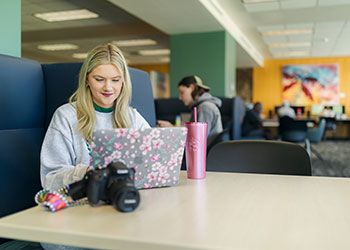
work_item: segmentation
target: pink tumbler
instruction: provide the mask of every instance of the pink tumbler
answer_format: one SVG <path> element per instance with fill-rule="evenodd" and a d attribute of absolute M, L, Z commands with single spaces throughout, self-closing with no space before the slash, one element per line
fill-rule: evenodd
<path fill-rule="evenodd" d="M 184 123 L 188 130 L 186 145 L 186 158 L 187 174 L 188 178 L 193 179 L 204 179 L 206 176 L 206 159 L 207 137 L 207 123 L 201 122 L 196 122 L 196 109 L 195 112 L 195 122 L 190 122 Z"/>

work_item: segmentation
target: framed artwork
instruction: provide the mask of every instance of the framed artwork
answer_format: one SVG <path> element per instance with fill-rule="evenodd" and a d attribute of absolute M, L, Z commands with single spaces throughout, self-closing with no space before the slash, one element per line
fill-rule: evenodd
<path fill-rule="evenodd" d="M 153 94 L 154 98 L 169 98 L 170 96 L 170 86 L 169 75 L 164 73 L 153 71 L 151 71 L 150 74 L 150 79 L 152 86 Z"/>
<path fill-rule="evenodd" d="M 338 64 L 320 64 L 318 65 L 287 65 L 282 67 L 282 99 L 289 101 L 290 104 L 296 106 L 306 106 L 316 104 L 331 105 L 335 105 L 339 104 L 339 87 Z"/>

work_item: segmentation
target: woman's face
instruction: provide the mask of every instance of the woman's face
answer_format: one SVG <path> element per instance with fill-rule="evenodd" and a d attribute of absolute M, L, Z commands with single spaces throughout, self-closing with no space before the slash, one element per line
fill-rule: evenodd
<path fill-rule="evenodd" d="M 105 108 L 109 108 L 113 106 L 114 102 L 119 96 L 121 92 L 124 80 L 123 76 L 119 69 L 113 65 L 109 64 L 104 65 L 100 65 L 95 68 L 88 74 L 87 79 L 87 83 L 90 88 L 91 93 L 94 101 L 98 106 Z"/>
<path fill-rule="evenodd" d="M 192 105 L 192 104 L 194 101 L 191 94 L 192 93 L 194 89 L 194 85 L 192 84 L 188 87 L 181 85 L 178 87 L 179 93 L 179 98 L 184 104 L 184 105 L 188 106 Z"/>

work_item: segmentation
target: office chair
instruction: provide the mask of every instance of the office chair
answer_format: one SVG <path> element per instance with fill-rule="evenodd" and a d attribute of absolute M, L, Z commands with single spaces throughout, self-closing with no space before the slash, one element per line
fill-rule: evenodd
<path fill-rule="evenodd" d="M 317 127 L 308 129 L 307 132 L 307 137 L 310 142 L 310 149 L 313 154 L 325 165 L 329 168 L 332 168 L 331 163 L 325 160 L 322 156 L 312 145 L 318 143 L 322 141 L 324 137 L 326 128 L 326 119 L 322 118 L 321 119 L 319 122 Z"/>
<path fill-rule="evenodd" d="M 330 132 L 332 135 L 333 138 L 334 136 L 335 135 L 337 126 L 336 125 L 336 118 L 332 117 L 321 117 L 321 119 L 325 119 L 325 131 L 330 131 Z"/>
<path fill-rule="evenodd" d="M 209 141 L 208 139 L 207 150 L 207 155 L 213 147 L 217 144 L 225 141 L 229 141 L 230 140 L 230 136 L 229 132 L 230 128 L 228 127 L 221 132 L 212 137 Z"/>
<path fill-rule="evenodd" d="M 318 128 L 314 130 L 308 130 L 307 125 L 307 121 L 303 120 L 295 120 L 292 118 L 286 116 L 279 118 L 279 134 L 282 141 L 297 143 L 304 143 L 306 151 L 311 158 L 312 153 L 324 164 L 328 166 L 329 165 L 318 151 L 312 146 L 310 142 L 316 142 L 316 140 L 321 140 L 325 127 L 325 120 L 321 120 Z"/>
<path fill-rule="evenodd" d="M 289 175 L 296 175 L 311 176 L 311 168 L 310 157 L 304 148 L 297 144 L 279 141 L 251 140 L 243 140 L 241 141 L 229 141 L 220 143 L 214 146 L 209 153 L 207 159 L 207 171 L 233 172 L 248 173 L 278 174 Z"/>
<path fill-rule="evenodd" d="M 307 125 L 306 121 L 295 120 L 292 118 L 288 116 L 284 116 L 279 118 L 279 133 L 280 137 L 283 141 L 294 142 L 300 142 L 305 141 L 306 136 L 307 132 Z"/>
<path fill-rule="evenodd" d="M 295 120 L 292 118 L 288 116 L 284 116 L 279 118 L 279 135 L 281 140 L 284 141 L 296 143 L 300 143 L 301 142 L 305 144 L 305 148 L 310 157 L 311 157 L 311 147 L 309 139 L 307 137 L 307 122 L 302 120 Z"/>
<path fill-rule="evenodd" d="M 323 138 L 325 132 L 326 126 L 326 120 L 322 118 L 319 122 L 317 127 L 313 128 L 307 129 L 307 138 L 309 139 L 311 143 L 319 143 Z"/>

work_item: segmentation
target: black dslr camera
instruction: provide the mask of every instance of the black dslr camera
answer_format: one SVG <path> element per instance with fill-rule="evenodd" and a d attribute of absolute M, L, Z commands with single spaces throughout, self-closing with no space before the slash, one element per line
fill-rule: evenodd
<path fill-rule="evenodd" d="M 75 201 L 87 196 L 90 205 L 95 206 L 102 202 L 113 205 L 114 208 L 122 212 L 130 212 L 136 209 L 140 201 L 140 196 L 138 191 L 134 185 L 134 176 L 135 172 L 134 169 L 127 168 L 122 162 L 112 162 L 105 168 L 88 171 L 81 181 L 69 185 L 68 195 L 70 195 Z"/>

